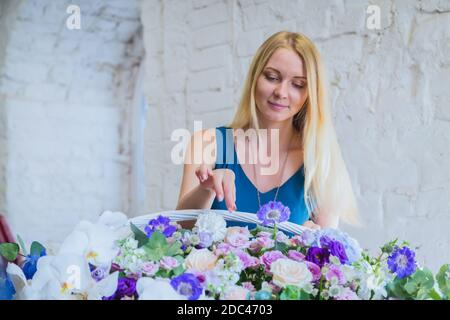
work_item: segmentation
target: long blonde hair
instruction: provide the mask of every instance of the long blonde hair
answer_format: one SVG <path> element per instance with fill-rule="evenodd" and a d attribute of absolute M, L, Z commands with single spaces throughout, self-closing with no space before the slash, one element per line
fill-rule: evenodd
<path fill-rule="evenodd" d="M 279 48 L 293 49 L 303 60 L 306 68 L 308 97 L 302 108 L 293 118 L 294 127 L 300 134 L 304 150 L 304 172 L 305 176 L 304 195 L 305 202 L 310 216 L 314 217 L 314 214 L 327 215 L 336 215 L 348 224 L 359 225 L 356 202 L 348 172 L 342 156 L 328 105 L 323 65 L 318 51 L 312 41 L 302 34 L 285 31 L 281 31 L 272 35 L 260 46 L 252 60 L 238 108 L 232 121 L 228 126 L 234 129 L 249 127 L 259 129 L 259 125 L 255 100 L 255 89 L 257 81 L 272 54 Z"/>

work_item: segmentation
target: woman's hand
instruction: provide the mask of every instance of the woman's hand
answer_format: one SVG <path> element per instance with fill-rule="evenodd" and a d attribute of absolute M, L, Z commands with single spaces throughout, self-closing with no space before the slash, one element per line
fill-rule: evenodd
<path fill-rule="evenodd" d="M 304 226 L 311 229 L 316 230 L 320 230 L 321 228 L 321 226 L 317 224 L 316 224 L 311 220 L 306 221 L 303 225 Z"/>
<path fill-rule="evenodd" d="M 214 191 L 219 202 L 225 200 L 226 206 L 229 211 L 234 211 L 237 209 L 235 203 L 236 199 L 235 176 L 234 172 L 229 169 L 218 169 L 212 170 L 205 165 L 203 164 L 196 169 L 195 173 L 200 182 L 200 186 L 205 189 Z"/>

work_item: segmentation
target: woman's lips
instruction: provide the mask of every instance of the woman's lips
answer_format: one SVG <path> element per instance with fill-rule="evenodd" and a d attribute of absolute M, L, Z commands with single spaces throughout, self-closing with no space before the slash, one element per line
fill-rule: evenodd
<path fill-rule="evenodd" d="M 278 110 L 282 110 L 286 108 L 288 108 L 288 106 L 281 105 L 279 104 L 273 103 L 270 101 L 268 101 L 269 105 L 273 108 L 272 109 Z"/>

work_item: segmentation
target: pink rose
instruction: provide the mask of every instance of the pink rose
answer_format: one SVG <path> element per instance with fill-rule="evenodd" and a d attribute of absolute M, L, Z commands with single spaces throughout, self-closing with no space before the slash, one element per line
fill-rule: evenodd
<path fill-rule="evenodd" d="M 159 265 L 153 262 L 146 262 L 148 263 L 144 263 L 142 267 L 142 273 L 143 273 L 149 276 L 153 276 L 159 269 Z"/>
<path fill-rule="evenodd" d="M 177 267 L 179 264 L 177 260 L 175 258 L 166 256 L 161 259 L 160 264 L 161 268 L 168 270 L 171 270 Z"/>
<path fill-rule="evenodd" d="M 337 265 L 329 265 L 328 271 L 326 273 L 326 278 L 329 282 L 333 278 L 337 278 L 339 284 L 344 284 L 345 282 L 345 278 L 344 274 Z"/>
<path fill-rule="evenodd" d="M 321 270 L 321 269 L 317 264 L 305 260 L 304 263 L 306 263 L 307 266 L 313 277 L 313 282 L 319 281 L 322 275 Z"/>
<path fill-rule="evenodd" d="M 255 257 L 253 257 L 249 254 L 241 250 L 238 249 L 234 251 L 234 252 L 239 258 L 244 266 L 245 269 L 255 267 L 259 265 L 259 259 Z"/>
<path fill-rule="evenodd" d="M 214 251 L 214 254 L 217 256 L 222 256 L 229 254 L 234 248 L 230 244 L 226 243 L 219 243 Z"/>
<path fill-rule="evenodd" d="M 274 251 L 270 251 L 266 252 L 260 257 L 260 261 L 265 267 L 266 272 L 270 273 L 269 272 L 272 263 L 281 258 L 284 258 L 284 256 L 281 251 L 276 250 Z"/>
<path fill-rule="evenodd" d="M 293 260 L 298 261 L 300 262 L 305 260 L 305 255 L 297 251 L 293 250 L 289 250 L 288 253 L 288 257 Z"/>

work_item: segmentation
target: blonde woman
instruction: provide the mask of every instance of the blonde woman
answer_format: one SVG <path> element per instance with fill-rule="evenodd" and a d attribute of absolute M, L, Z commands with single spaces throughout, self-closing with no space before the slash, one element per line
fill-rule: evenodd
<path fill-rule="evenodd" d="M 270 36 L 257 51 L 251 63 L 237 111 L 230 125 L 194 132 L 187 149 L 177 209 L 225 209 L 256 213 L 262 205 L 271 201 L 278 201 L 289 207 L 291 212 L 290 221 L 313 228 L 337 227 L 340 219 L 352 224 L 358 223 L 356 202 L 347 170 L 341 154 L 327 101 L 324 74 L 321 59 L 315 46 L 304 34 L 282 31 Z"/>

